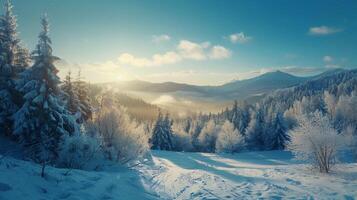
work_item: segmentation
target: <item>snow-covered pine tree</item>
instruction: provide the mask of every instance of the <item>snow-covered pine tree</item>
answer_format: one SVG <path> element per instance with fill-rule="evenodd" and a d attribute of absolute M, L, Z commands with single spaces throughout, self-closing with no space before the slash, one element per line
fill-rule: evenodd
<path fill-rule="evenodd" d="M 272 120 L 270 132 L 267 138 L 268 141 L 266 142 L 269 149 L 274 150 L 281 150 L 285 148 L 286 146 L 290 141 L 290 136 L 289 136 L 287 128 L 284 121 L 283 115 L 280 113 L 276 113 L 274 118 Z"/>
<path fill-rule="evenodd" d="M 164 118 L 161 113 L 159 111 L 159 115 L 157 120 L 154 126 L 151 140 L 151 144 L 152 144 L 151 148 L 157 150 L 171 150 L 173 149 L 172 138 L 172 132 L 171 125 L 172 127 L 172 122 L 167 114 Z"/>
<path fill-rule="evenodd" d="M 240 118 L 239 113 L 238 103 L 236 99 L 234 102 L 234 103 L 233 107 L 231 112 L 232 112 L 231 122 L 233 123 L 234 127 L 234 129 L 238 129 L 239 127 L 239 122 Z"/>
<path fill-rule="evenodd" d="M 248 148 L 254 150 L 260 150 L 264 149 L 264 121 L 263 117 L 264 117 L 262 112 L 259 108 L 257 111 L 251 111 L 253 112 L 251 121 L 249 123 L 246 133 L 246 139 L 248 144 Z"/>
<path fill-rule="evenodd" d="M 15 86 L 15 81 L 19 72 L 21 72 L 24 68 L 28 66 L 29 62 L 24 60 L 25 57 L 29 58 L 28 53 L 26 55 L 26 49 L 19 45 L 20 41 L 17 36 L 18 35 L 16 29 L 17 27 L 16 18 L 13 14 L 12 10 L 13 6 L 9 0 L 6 0 L 4 7 L 4 14 L 0 18 L 0 132 L 7 136 L 12 136 L 12 126 L 13 122 L 10 117 L 17 111 L 18 107 L 21 103 L 21 95 L 16 91 Z"/>
<path fill-rule="evenodd" d="M 12 13 L 13 6 L 10 0 L 6 0 L 4 7 L 4 13 L 1 17 L 0 31 L 1 43 L 1 65 L 6 67 L 7 64 L 8 69 L 12 76 L 16 76 L 16 73 L 23 71 L 29 64 L 29 60 L 30 56 L 26 48 L 22 47 L 20 44 L 20 39 L 18 38 L 17 27 L 17 21 L 16 16 Z"/>
<path fill-rule="evenodd" d="M 31 57 L 28 49 L 22 46 L 19 46 L 17 50 L 17 54 L 16 61 L 15 65 L 17 66 L 17 71 L 21 72 L 23 71 L 31 65 Z"/>
<path fill-rule="evenodd" d="M 79 112 L 79 101 L 77 95 L 77 94 L 73 85 L 72 77 L 71 76 L 71 72 L 69 71 L 66 76 L 64 81 L 62 87 L 61 87 L 64 94 L 64 101 L 66 102 L 66 106 L 69 111 L 74 115 L 78 112 Z"/>
<path fill-rule="evenodd" d="M 74 87 L 79 103 L 79 111 L 81 115 L 79 120 L 77 120 L 81 123 L 88 120 L 92 118 L 92 108 L 89 97 L 88 90 L 88 84 L 82 80 L 81 73 L 80 69 L 78 72 L 78 74 L 76 80 L 74 83 Z"/>
<path fill-rule="evenodd" d="M 59 87 L 60 80 L 57 74 L 58 71 L 54 65 L 54 61 L 59 58 L 52 55 L 51 41 L 49 37 L 49 25 L 47 15 L 41 19 L 42 30 L 39 36 L 39 41 L 33 54 L 34 61 L 34 65 L 23 73 L 23 85 L 19 85 L 19 89 L 24 95 L 24 103 L 20 109 L 14 115 L 15 122 L 14 125 L 14 133 L 18 134 L 25 147 L 27 147 L 29 156 L 37 162 L 42 163 L 42 167 L 41 176 L 44 176 L 44 171 L 46 164 L 53 162 L 58 157 L 58 147 L 62 137 L 66 135 L 70 135 L 76 131 L 78 127 L 70 113 L 64 107 L 60 97 L 62 92 Z"/>
<path fill-rule="evenodd" d="M 234 127 L 234 129 L 238 129 L 241 134 L 244 135 L 245 133 L 245 129 L 247 128 L 249 121 L 249 117 L 248 106 L 245 102 L 239 106 L 237 101 L 235 101 L 234 104 L 232 111 L 232 118 L 231 122 L 233 123 Z"/>

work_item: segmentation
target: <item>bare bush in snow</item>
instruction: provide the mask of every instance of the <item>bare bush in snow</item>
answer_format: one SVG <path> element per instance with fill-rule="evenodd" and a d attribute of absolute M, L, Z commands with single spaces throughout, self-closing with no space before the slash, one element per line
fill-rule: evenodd
<path fill-rule="evenodd" d="M 337 159 L 338 152 L 344 148 L 345 142 L 345 138 L 336 131 L 332 126 L 328 117 L 323 115 L 321 112 L 317 111 L 309 115 L 303 115 L 298 117 L 298 126 L 294 129 L 290 131 L 291 141 L 288 146 L 288 149 L 292 151 L 298 159 L 310 162 L 314 166 L 318 168 L 320 172 L 325 173 L 329 173 L 332 166 L 336 163 Z"/>

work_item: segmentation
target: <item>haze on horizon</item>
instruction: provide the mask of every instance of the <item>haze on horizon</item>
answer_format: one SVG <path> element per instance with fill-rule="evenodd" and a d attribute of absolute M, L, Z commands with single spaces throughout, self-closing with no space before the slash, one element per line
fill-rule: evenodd
<path fill-rule="evenodd" d="M 91 82 L 106 82 L 138 79 L 153 82 L 171 81 L 201 85 L 216 85 L 225 83 L 235 79 L 245 79 L 270 71 L 279 70 L 301 76 L 313 75 L 334 68 L 356 68 L 357 38 L 357 1 L 287 1 L 281 0 L 272 2 L 252 1 L 158 1 L 122 1 L 108 0 L 104 1 L 36 0 L 30 1 L 14 0 L 15 12 L 18 16 L 20 36 L 28 48 L 33 49 L 39 29 L 39 13 L 49 12 L 54 54 L 63 59 L 58 65 L 62 77 L 69 70 L 75 72 L 80 68 L 84 77 Z"/>

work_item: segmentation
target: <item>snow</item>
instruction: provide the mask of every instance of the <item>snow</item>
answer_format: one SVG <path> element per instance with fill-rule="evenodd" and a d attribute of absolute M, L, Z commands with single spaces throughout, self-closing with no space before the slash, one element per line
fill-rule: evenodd
<path fill-rule="evenodd" d="M 335 170 L 332 174 L 326 175 L 320 174 L 312 170 L 305 164 L 299 163 L 293 160 L 290 152 L 282 151 L 254 152 L 242 153 L 231 155 L 221 155 L 205 153 L 188 153 L 157 151 L 153 151 L 153 156 L 154 166 L 144 166 L 140 169 L 146 179 L 149 188 L 156 192 L 163 199 L 353 199 L 357 197 L 357 164 L 346 164 Z"/>
<path fill-rule="evenodd" d="M 117 167 L 109 170 L 99 172 L 93 171 L 71 170 L 69 175 L 64 175 L 69 169 L 61 169 L 50 167 L 46 168 L 46 178 L 40 178 L 40 166 L 36 164 L 26 161 L 17 160 L 9 157 L 0 158 L 0 200 L 27 200 L 54 199 L 58 200 L 62 199 L 79 200 L 131 199 L 157 199 L 156 195 L 146 192 L 142 185 L 140 178 L 135 170 Z"/>
<path fill-rule="evenodd" d="M 47 167 L 47 175 L 45 179 L 40 177 L 40 166 L 31 162 L 19 160 L 9 157 L 0 157 L 0 200 L 17 199 L 84 199 L 88 200 L 97 199 L 189 199 L 355 199 L 357 195 L 357 163 L 344 164 L 333 170 L 331 174 L 326 175 L 313 171 L 305 164 L 293 160 L 291 152 L 283 151 L 249 152 L 233 154 L 188 153 L 182 152 L 152 151 L 153 161 L 130 168 L 115 166 L 106 167 L 103 171 L 93 171 L 71 170 L 69 175 L 63 175 L 69 170 Z"/>

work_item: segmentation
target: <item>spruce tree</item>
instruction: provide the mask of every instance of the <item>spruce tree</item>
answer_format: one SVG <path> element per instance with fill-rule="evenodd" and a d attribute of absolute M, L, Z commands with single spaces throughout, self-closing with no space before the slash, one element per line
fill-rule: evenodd
<path fill-rule="evenodd" d="M 263 114 L 261 110 L 259 109 L 253 113 L 253 116 L 247 128 L 246 134 L 246 138 L 248 145 L 249 148 L 253 150 L 263 150 L 264 148 L 265 143 L 264 136 L 264 123 Z"/>
<path fill-rule="evenodd" d="M 79 122 L 81 122 L 81 123 L 87 120 L 92 118 L 92 107 L 89 99 L 88 90 L 88 84 L 82 80 L 81 73 L 81 72 L 79 69 L 76 81 L 74 83 L 74 87 L 77 97 L 79 104 L 79 111 L 81 116 L 80 117 Z"/>
<path fill-rule="evenodd" d="M 285 148 L 287 144 L 290 140 L 290 136 L 288 135 L 287 128 L 284 121 L 283 117 L 281 113 L 277 113 L 273 119 L 272 124 L 270 135 L 269 137 L 268 135 L 268 140 L 267 145 L 269 145 L 270 149 L 273 150 L 281 150 Z"/>
<path fill-rule="evenodd" d="M 20 41 L 17 36 L 18 35 L 16 30 L 17 26 L 16 18 L 12 11 L 13 6 L 9 0 L 5 2 L 4 9 L 4 14 L 0 18 L 0 133 L 1 133 L 7 136 L 12 136 L 12 127 L 13 122 L 11 116 L 15 113 L 22 102 L 21 96 L 16 89 L 15 83 L 19 72 L 23 71 L 24 68 L 28 66 L 29 60 L 29 56 L 26 49 L 20 46 Z"/>
<path fill-rule="evenodd" d="M 74 115 L 79 111 L 79 102 L 75 89 L 73 85 L 72 77 L 71 76 L 71 72 L 69 71 L 65 78 L 65 79 L 61 88 L 62 88 L 64 95 L 64 101 L 66 102 L 66 106 L 70 113 Z"/>
<path fill-rule="evenodd" d="M 62 92 L 59 87 L 60 80 L 57 74 L 58 71 L 53 62 L 59 58 L 52 55 L 51 41 L 49 37 L 49 25 L 47 17 L 45 16 L 41 19 L 42 30 L 39 36 L 39 41 L 33 54 L 34 62 L 33 66 L 24 73 L 23 72 L 22 81 L 23 85 L 19 85 L 19 90 L 24 94 L 24 103 L 20 109 L 14 115 L 15 122 L 14 127 L 14 132 L 19 135 L 22 142 L 28 149 L 29 156 L 33 158 L 37 162 L 42 163 L 42 170 L 41 175 L 44 176 L 44 171 L 46 164 L 54 161 L 58 155 L 58 147 L 63 136 L 73 134 L 78 127 L 73 118 L 65 108 L 61 99 Z"/>
<path fill-rule="evenodd" d="M 161 113 L 159 111 L 159 115 L 157 120 L 154 126 L 153 132 L 151 140 L 152 146 L 151 148 L 155 150 L 171 150 L 173 149 L 172 138 L 172 130 L 171 125 L 172 127 L 172 122 L 167 114 L 164 118 Z"/>
<path fill-rule="evenodd" d="M 13 6 L 9 0 L 6 0 L 4 7 L 4 13 L 1 17 L 0 35 L 1 39 L 1 50 L 2 48 L 1 55 L 1 64 L 3 67 L 7 67 L 12 76 L 16 76 L 17 73 L 22 71 L 29 65 L 30 57 L 28 52 L 26 48 L 22 47 L 20 44 L 20 39 L 18 38 L 17 27 L 17 21 L 16 17 L 13 13 Z"/>

